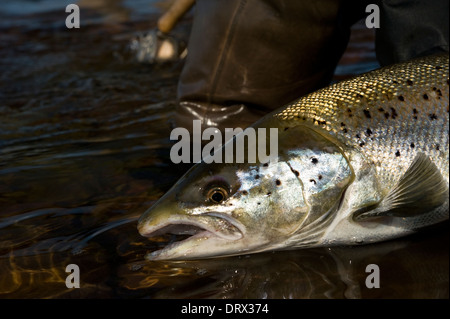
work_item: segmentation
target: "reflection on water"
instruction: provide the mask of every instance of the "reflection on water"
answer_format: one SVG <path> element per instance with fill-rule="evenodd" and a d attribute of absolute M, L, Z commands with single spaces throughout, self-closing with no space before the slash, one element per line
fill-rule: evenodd
<path fill-rule="evenodd" d="M 143 255 L 172 240 L 169 236 L 149 240 L 138 235 L 135 220 L 187 170 L 187 166 L 173 165 L 169 158 L 171 121 L 178 77 L 182 66 L 181 62 L 155 66 L 137 64 L 127 54 L 126 45 L 132 32 L 154 28 L 160 3 L 149 1 L 113 1 L 106 7 L 103 1 L 79 1 L 83 15 L 90 23 L 77 30 L 67 30 L 61 17 L 66 4 L 58 1 L 42 0 L 37 10 L 31 1 L 6 0 L 0 11 L 0 88 L 0 286 L 0 298 L 101 298 L 448 298 L 448 230 L 444 227 L 422 235 L 372 246 L 289 251 L 211 260 L 167 263 L 146 261 Z M 352 42 L 336 73 L 336 80 L 376 67 L 373 49 L 373 33 L 358 25 Z M 381 274 L 381 289 L 367 289 L 365 267 L 372 263 L 379 265 Z M 66 289 L 67 264 L 80 265 L 81 289 Z M 175 31 L 185 39 L 191 22 L 188 16 Z M 26 10 L 17 10 L 19 2 Z"/>

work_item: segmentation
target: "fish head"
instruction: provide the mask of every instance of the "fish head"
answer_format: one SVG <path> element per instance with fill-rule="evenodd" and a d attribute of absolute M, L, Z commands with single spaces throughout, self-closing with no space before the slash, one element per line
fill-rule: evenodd
<path fill-rule="evenodd" d="M 265 250 L 275 242 L 284 237 L 288 230 L 301 223 L 307 213 L 307 206 L 301 202 L 295 193 L 279 191 L 283 188 L 301 192 L 301 186 L 285 164 L 281 163 L 267 166 L 264 171 L 265 175 L 258 175 L 260 170 L 258 165 L 208 164 L 201 163 L 196 165 L 171 189 L 140 218 L 138 228 L 141 235 L 151 237 L 167 233 L 191 236 L 181 241 L 170 244 L 161 250 L 149 254 L 147 258 L 152 260 L 187 259 L 236 255 Z M 279 205 L 274 205 L 274 201 L 279 201 Z"/>
<path fill-rule="evenodd" d="M 246 254 L 276 249 L 283 249 L 293 245 L 293 238 L 299 238 L 304 226 L 319 220 L 335 206 L 351 176 L 351 170 L 338 148 L 321 136 L 308 129 L 293 129 L 282 132 L 279 137 L 279 150 L 277 160 L 263 163 L 258 161 L 254 163 L 197 163 L 158 201 L 140 217 L 138 228 L 141 235 L 151 237 L 167 233 L 190 235 L 186 239 L 172 243 L 163 248 L 146 255 L 149 260 L 182 260 Z M 311 236 L 311 229 L 305 235 Z M 312 182 L 313 175 L 317 181 Z"/>

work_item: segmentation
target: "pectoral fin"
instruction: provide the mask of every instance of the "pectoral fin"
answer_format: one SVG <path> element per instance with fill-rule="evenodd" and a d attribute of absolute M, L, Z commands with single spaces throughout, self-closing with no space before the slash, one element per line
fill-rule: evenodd
<path fill-rule="evenodd" d="M 419 153 L 415 158 L 408 169 L 397 184 L 379 204 L 368 209 L 363 210 L 359 210 L 353 214 L 353 220 L 358 221 L 365 220 L 369 218 L 385 216 L 402 217 L 412 217 L 427 213 L 440 206 L 448 200 L 449 192 L 447 185 L 442 175 L 434 163 L 424 153 Z"/>

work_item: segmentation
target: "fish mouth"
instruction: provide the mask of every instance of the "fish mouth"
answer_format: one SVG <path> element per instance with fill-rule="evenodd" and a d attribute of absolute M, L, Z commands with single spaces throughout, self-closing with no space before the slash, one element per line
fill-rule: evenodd
<path fill-rule="evenodd" d="M 146 258 L 150 260 L 162 260 L 191 258 L 193 248 L 200 242 L 204 245 L 205 241 L 209 239 L 214 239 L 217 241 L 229 242 L 238 240 L 242 238 L 244 229 L 242 225 L 228 216 L 222 214 L 212 213 L 212 214 L 197 216 L 176 216 L 159 223 L 153 223 L 150 221 L 139 223 L 138 229 L 140 234 L 145 237 L 152 237 L 163 236 L 169 234 L 175 235 L 176 240 L 168 244 L 161 249 L 152 252 L 146 255 Z"/>

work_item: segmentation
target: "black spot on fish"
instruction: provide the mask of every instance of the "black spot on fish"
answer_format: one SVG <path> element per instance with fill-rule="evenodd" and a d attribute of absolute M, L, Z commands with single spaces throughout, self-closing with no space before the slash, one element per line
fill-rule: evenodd
<path fill-rule="evenodd" d="M 435 91 L 438 89 L 435 87 L 433 87 L 432 90 Z"/>
<path fill-rule="evenodd" d="M 315 184 L 316 184 L 316 181 L 314 179 L 310 179 L 309 182 L 311 182 Z"/>
<path fill-rule="evenodd" d="M 255 175 L 255 179 L 259 179 L 261 177 L 259 175 Z"/>
<path fill-rule="evenodd" d="M 259 203 L 258 201 L 257 205 L 261 205 L 260 201 Z"/>
<path fill-rule="evenodd" d="M 435 120 L 439 117 L 435 116 L 437 115 L 433 113 L 434 114 L 429 114 L 430 121 L 431 120 Z"/>
<path fill-rule="evenodd" d="M 317 122 L 318 125 L 325 125 L 326 123 L 326 121 L 322 121 L 315 119 L 313 119 L 313 123 L 316 122 Z"/>
<path fill-rule="evenodd" d="M 429 98 L 427 94 L 425 94 L 427 93 L 423 94 L 423 98 L 426 100 L 430 99 Z"/>
<path fill-rule="evenodd" d="M 385 110 L 381 107 L 377 110 L 380 112 L 385 112 Z"/>
<path fill-rule="evenodd" d="M 393 80 L 393 84 L 397 84 L 399 83 L 395 80 Z"/>
<path fill-rule="evenodd" d="M 395 157 L 400 157 L 401 154 L 400 153 L 398 149 L 395 154 L 397 156 Z"/>
<path fill-rule="evenodd" d="M 369 136 L 370 137 L 373 133 L 369 127 L 366 131 L 367 136 Z"/>
<path fill-rule="evenodd" d="M 363 110 L 363 112 L 365 116 L 365 117 L 370 119 L 371 117 L 370 111 L 366 110 Z"/>
<path fill-rule="evenodd" d="M 344 133 L 347 133 L 348 131 L 345 127 L 343 130 Z"/>
<path fill-rule="evenodd" d="M 356 134 L 355 137 L 359 139 L 360 139 L 360 134 Z"/>
<path fill-rule="evenodd" d="M 244 195 L 248 195 L 248 193 L 245 189 L 244 191 L 242 191 L 243 196 Z"/>
<path fill-rule="evenodd" d="M 277 179 L 276 181 L 276 185 L 279 186 L 281 185 L 281 181 Z"/>
<path fill-rule="evenodd" d="M 299 172 L 295 170 L 293 171 L 296 176 L 298 177 L 299 176 Z"/>
<path fill-rule="evenodd" d="M 440 145 L 438 144 L 436 144 L 436 150 L 439 151 L 440 149 Z"/>
<path fill-rule="evenodd" d="M 436 89 L 438 90 L 436 91 L 438 95 L 438 96 L 442 96 L 442 93 L 440 89 Z"/>
<path fill-rule="evenodd" d="M 286 127 L 285 126 L 284 131 L 286 131 L 290 128 L 288 127 Z"/>
<path fill-rule="evenodd" d="M 384 112 L 384 117 L 387 119 L 389 119 L 390 115 L 387 111 L 385 114 Z"/>
<path fill-rule="evenodd" d="M 416 108 L 414 108 L 413 111 L 414 114 L 418 114 L 418 112 Z"/>
<path fill-rule="evenodd" d="M 391 107 L 391 110 L 392 114 L 391 115 L 392 119 L 395 119 L 398 115 L 395 109 Z"/>
<path fill-rule="evenodd" d="M 319 181 L 320 180 L 324 177 L 323 176 L 319 174 L 318 177 Z"/>
<path fill-rule="evenodd" d="M 268 167 L 268 163 L 264 163 L 263 166 L 264 167 Z"/>
<path fill-rule="evenodd" d="M 436 70 L 441 70 L 443 68 L 440 66 L 436 66 L 436 68 L 435 66 Z"/>
<path fill-rule="evenodd" d="M 269 192 L 268 191 L 267 196 L 269 196 L 273 193 Z"/>
<path fill-rule="evenodd" d="M 398 95 L 398 100 L 403 101 L 405 100 L 403 96 L 401 94 L 399 97 Z"/>
<path fill-rule="evenodd" d="M 417 116 L 413 116 L 413 119 L 416 120 L 419 118 Z"/>
<path fill-rule="evenodd" d="M 312 160 L 310 161 L 314 164 L 317 164 L 318 163 L 318 159 L 314 157 L 310 159 Z"/>
<path fill-rule="evenodd" d="M 342 127 L 346 126 L 346 124 L 342 122 L 341 121 L 341 126 L 344 126 Z"/>
<path fill-rule="evenodd" d="M 362 147 L 365 145 L 365 142 L 362 142 L 359 144 L 361 148 Z"/>
<path fill-rule="evenodd" d="M 411 148 L 415 148 L 415 144 L 413 143 L 411 143 L 410 146 Z"/>
<path fill-rule="evenodd" d="M 406 81 L 407 85 L 411 86 L 412 84 L 413 86 L 413 81 L 412 80 L 408 80 Z"/>
<path fill-rule="evenodd" d="M 358 93 L 356 96 L 359 98 L 363 98 L 364 96 L 363 95 Z"/>

